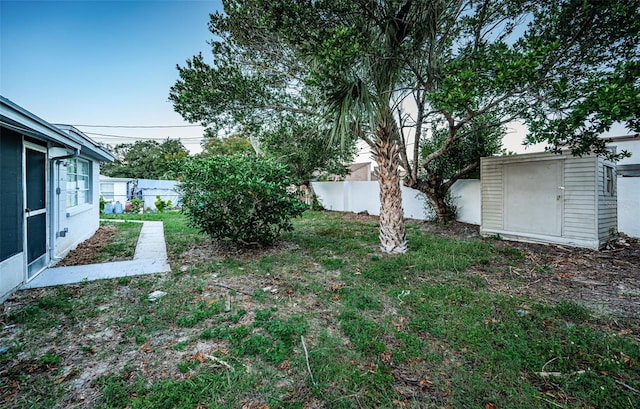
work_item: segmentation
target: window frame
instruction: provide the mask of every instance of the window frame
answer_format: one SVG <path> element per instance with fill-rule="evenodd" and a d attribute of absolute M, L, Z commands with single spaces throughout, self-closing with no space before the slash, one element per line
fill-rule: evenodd
<path fill-rule="evenodd" d="M 608 165 L 604 164 L 603 175 L 604 179 L 603 181 L 604 189 L 603 193 L 607 196 L 615 196 L 615 179 L 616 177 L 613 166 Z"/>
<path fill-rule="evenodd" d="M 88 160 L 80 158 L 72 158 L 67 160 L 67 171 L 66 180 L 67 186 L 66 209 L 70 209 L 92 204 L 92 169 L 91 162 Z M 86 187 L 82 187 L 78 185 L 82 180 L 86 180 Z M 86 173 L 82 173 L 82 168 L 81 164 L 86 164 Z M 81 196 L 84 200 L 81 201 Z"/>

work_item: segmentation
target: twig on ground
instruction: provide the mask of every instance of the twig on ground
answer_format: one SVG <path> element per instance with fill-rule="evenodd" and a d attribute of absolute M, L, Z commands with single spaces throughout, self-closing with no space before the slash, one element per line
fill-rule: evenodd
<path fill-rule="evenodd" d="M 628 385 L 618 380 L 615 380 L 615 382 L 619 384 L 640 395 L 640 390 L 639 390 Z"/>
<path fill-rule="evenodd" d="M 564 406 L 558 404 L 552 401 L 545 398 L 540 398 L 543 400 L 555 406 L 560 408 L 564 408 Z"/>
<path fill-rule="evenodd" d="M 224 366 L 231 371 L 233 371 L 233 367 L 232 367 L 226 362 L 214 356 L 210 355 L 205 355 L 206 358 L 211 360 Z"/>
<path fill-rule="evenodd" d="M 551 359 L 545 363 L 541 369 L 541 372 L 545 372 L 545 369 L 547 365 L 554 361 L 558 359 L 560 357 L 555 357 Z"/>
<path fill-rule="evenodd" d="M 314 386 L 318 386 L 317 385 L 314 379 L 313 374 L 310 367 L 309 358 L 307 348 L 303 336 L 301 336 L 301 342 L 304 350 L 306 363 L 307 368 L 311 378 L 312 382 Z"/>

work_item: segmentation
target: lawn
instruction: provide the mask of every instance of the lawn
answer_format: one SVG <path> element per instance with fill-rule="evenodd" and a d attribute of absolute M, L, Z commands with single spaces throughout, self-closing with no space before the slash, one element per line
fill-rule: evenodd
<path fill-rule="evenodd" d="M 8 349 L 0 355 L 0 406 L 20 408 L 88 407 L 95 408 L 490 408 L 634 408 L 640 403 L 640 350 L 636 326 L 621 330 L 618 319 L 567 300 L 551 303 L 496 291 L 486 276 L 516 270 L 523 264 L 523 252 L 480 237 L 449 238 L 429 233 L 422 222 L 407 223 L 410 252 L 400 256 L 386 256 L 378 252 L 376 219 L 328 212 L 307 212 L 274 248 L 240 251 L 213 243 L 188 225 L 181 214 L 143 215 L 146 219 L 163 220 L 172 272 L 163 275 L 123 278 L 19 293 L 3 305 L 1 346 Z M 167 293 L 154 302 L 147 298 L 153 290 Z M 517 286 L 518 275 L 503 285 Z"/>

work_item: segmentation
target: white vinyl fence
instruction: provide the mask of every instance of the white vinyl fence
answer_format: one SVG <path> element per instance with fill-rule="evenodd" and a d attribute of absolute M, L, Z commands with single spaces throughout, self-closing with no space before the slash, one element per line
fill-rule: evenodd
<path fill-rule="evenodd" d="M 357 213 L 365 211 L 372 215 L 379 215 L 380 206 L 379 185 L 377 181 L 347 181 L 343 182 L 313 182 L 313 190 L 326 210 L 344 211 Z M 451 192 L 458 208 L 458 220 L 462 222 L 480 225 L 480 180 L 459 180 L 453 185 Z M 402 186 L 402 202 L 404 210 L 404 217 L 423 220 L 428 218 L 425 202 L 426 198 L 422 193 L 416 190 Z"/>
<path fill-rule="evenodd" d="M 640 238 L 640 177 L 617 177 L 618 225 L 618 231 L 626 234 L 632 237 Z"/>
<path fill-rule="evenodd" d="M 348 182 L 313 182 L 313 188 L 320 201 L 327 210 L 344 211 L 356 213 L 366 211 L 372 215 L 379 215 L 380 204 L 379 195 L 379 185 L 377 181 L 352 181 Z M 618 223 L 618 230 L 632 237 L 640 238 L 640 178 L 621 177 L 617 178 Z M 458 208 L 458 221 L 477 225 L 481 225 L 481 196 L 480 181 L 476 179 L 458 181 L 453 185 L 451 192 Z M 427 219 L 425 203 L 426 199 L 421 192 L 402 186 L 402 198 L 405 217 L 415 219 Z"/>

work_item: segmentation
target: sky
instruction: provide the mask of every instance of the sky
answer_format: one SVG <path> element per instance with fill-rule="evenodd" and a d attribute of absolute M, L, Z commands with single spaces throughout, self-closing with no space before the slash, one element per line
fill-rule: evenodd
<path fill-rule="evenodd" d="M 179 138 L 190 151 L 197 152 L 203 131 L 202 127 L 174 127 L 188 125 L 174 109 L 168 98 L 170 88 L 178 78 L 177 64 L 184 65 L 186 60 L 201 52 L 206 57 L 211 55 L 208 42 L 213 36 L 208 30 L 209 14 L 222 9 L 221 1 L 192 0 L 48 1 L 0 1 L 0 94 L 48 122 L 74 125 L 94 140 L 111 144 L 135 142 L 140 139 Z M 154 126 L 160 128 L 113 128 L 113 126 Z M 89 127 L 80 125 L 107 125 L 111 127 Z M 127 136 L 123 139 L 99 134 Z"/>

